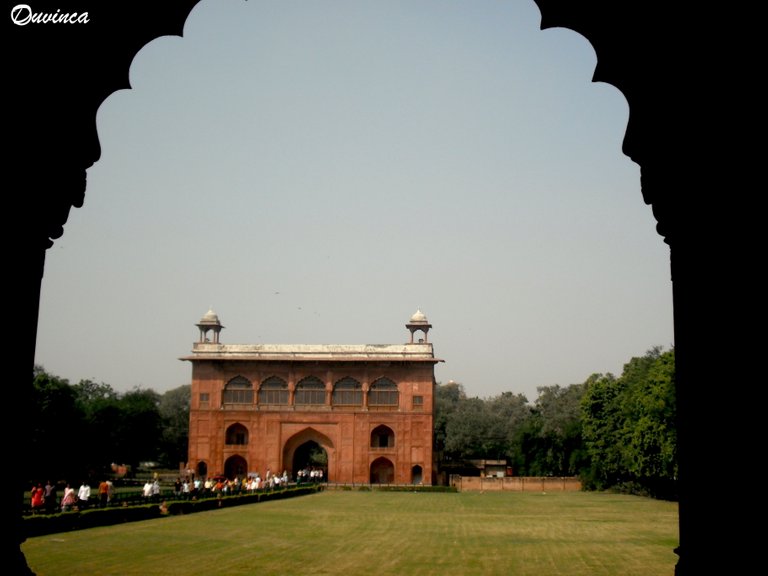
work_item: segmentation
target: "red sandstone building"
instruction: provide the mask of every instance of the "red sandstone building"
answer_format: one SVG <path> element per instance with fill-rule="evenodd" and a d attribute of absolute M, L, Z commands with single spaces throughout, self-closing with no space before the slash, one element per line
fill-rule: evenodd
<path fill-rule="evenodd" d="M 410 332 L 410 342 L 400 345 L 229 345 L 218 342 L 222 326 L 216 314 L 210 311 L 199 321 L 200 339 L 193 346 L 192 355 L 181 359 L 192 362 L 192 371 L 188 467 L 198 476 L 225 475 L 229 477 L 286 473 L 294 480 L 299 470 L 322 469 L 325 481 L 343 483 L 432 484 L 435 471 L 433 463 L 433 428 L 434 366 L 438 362 L 426 337 L 431 326 L 422 312 L 417 311 L 405 326 Z M 424 335 L 414 342 L 415 332 Z"/>

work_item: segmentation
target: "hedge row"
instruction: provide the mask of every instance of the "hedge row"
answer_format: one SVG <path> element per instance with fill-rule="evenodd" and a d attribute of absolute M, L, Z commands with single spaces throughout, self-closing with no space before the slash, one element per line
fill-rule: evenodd
<path fill-rule="evenodd" d="M 459 492 L 455 486 L 433 486 L 411 485 L 386 485 L 362 484 L 360 485 L 329 485 L 327 489 L 332 489 L 344 491 L 350 491 L 354 490 L 361 491 L 382 491 L 405 492 Z"/>
<path fill-rule="evenodd" d="M 167 501 L 163 504 L 147 504 L 64 512 L 57 514 L 28 516 L 23 519 L 26 536 L 32 537 L 102 526 L 107 526 L 129 522 L 160 518 L 172 515 L 188 514 L 235 506 L 288 498 L 315 493 L 323 488 L 318 485 L 290 488 L 277 491 L 208 498 L 199 500 Z"/>
<path fill-rule="evenodd" d="M 374 489 L 381 491 L 406 492 L 459 492 L 455 486 L 423 486 L 417 485 L 415 486 L 399 485 L 378 486 Z"/>

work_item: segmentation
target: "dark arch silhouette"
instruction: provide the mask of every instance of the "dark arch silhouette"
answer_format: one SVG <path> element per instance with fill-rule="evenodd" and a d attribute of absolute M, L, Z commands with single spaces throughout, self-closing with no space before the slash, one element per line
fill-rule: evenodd
<path fill-rule="evenodd" d="M 758 142 L 763 132 L 755 123 L 762 109 L 752 89 L 763 65 L 746 26 L 761 19 L 745 5 L 715 10 L 687 3 L 609 2 L 566 0 L 534 0 L 542 14 L 541 28 L 564 27 L 578 32 L 592 44 L 598 58 L 593 80 L 611 83 L 626 96 L 630 113 L 622 150 L 640 166 L 644 201 L 652 206 L 659 233 L 669 245 L 673 291 L 680 484 L 679 519 L 680 544 L 676 576 L 707 573 L 713 565 L 727 566 L 733 573 L 745 573 L 760 560 L 748 523 L 742 522 L 742 508 L 716 493 L 710 454 L 727 454 L 734 467 L 750 469 L 762 432 L 760 402 L 741 402 L 722 391 L 736 382 L 746 387 L 760 381 L 753 359 L 761 357 L 755 339 L 743 334 L 743 326 L 762 310 L 757 291 L 762 285 L 757 275 L 764 259 L 753 195 L 763 180 L 748 129 Z M 10 154 L 6 159 L 7 213 L 16 225 L 7 242 L 11 256 L 6 269 L 6 326 L 13 327 L 14 353 L 7 361 L 6 405 L 13 406 L 21 427 L 6 419 L 6 438 L 26 438 L 31 424 L 25 413 L 30 402 L 40 291 L 46 251 L 61 234 L 71 208 L 83 206 L 87 169 L 100 158 L 95 114 L 107 95 L 127 87 L 130 63 L 140 48 L 161 35 L 181 35 L 187 16 L 198 0 L 95 2 L 86 25 L 14 25 L 9 16 L 11 4 L 7 5 L 5 37 L 10 50 L 6 63 L 6 142 Z M 5 517 L 4 534 L 14 555 L 6 564 L 14 574 L 31 574 L 20 547 L 24 539 L 21 497 Z M 20 440 L 7 447 L 10 459 L 24 471 L 27 455 Z M 55 13 L 60 5 L 44 0 L 33 4 L 36 11 Z M 12 489 L 21 496 L 25 490 L 24 475 L 13 473 Z M 719 434 L 711 434 L 714 420 Z"/>

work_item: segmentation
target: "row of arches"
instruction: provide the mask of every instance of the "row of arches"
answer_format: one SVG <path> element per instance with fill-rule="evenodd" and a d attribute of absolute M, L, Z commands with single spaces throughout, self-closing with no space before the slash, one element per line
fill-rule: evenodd
<path fill-rule="evenodd" d="M 299 470 L 308 469 L 323 470 L 322 478 L 326 481 L 335 481 L 328 476 L 327 453 L 322 447 L 312 440 L 298 447 L 294 453 L 290 475 L 295 482 Z M 374 484 L 393 484 L 395 477 L 395 466 L 391 459 L 384 457 L 378 457 L 372 461 L 369 467 L 369 483 Z M 244 478 L 249 474 L 247 461 L 241 454 L 228 457 L 224 464 L 224 475 L 228 478 Z M 410 471 L 410 479 L 412 484 L 421 484 L 423 480 L 423 468 L 419 465 L 413 465 Z M 208 476 L 208 465 L 205 461 L 197 463 L 196 472 L 199 476 L 204 477 Z"/>
<path fill-rule="evenodd" d="M 231 479 L 259 475 L 264 481 L 272 475 L 287 475 L 289 482 L 317 481 L 338 483 L 367 482 L 383 484 L 424 483 L 425 462 L 417 460 L 401 460 L 402 455 L 395 451 L 396 434 L 393 428 L 385 424 L 374 425 L 368 432 L 368 446 L 367 455 L 360 454 L 366 462 L 358 461 L 351 467 L 352 449 L 345 444 L 340 446 L 337 441 L 311 426 L 304 428 L 284 440 L 277 456 L 267 456 L 261 452 L 258 438 L 251 437 L 251 432 L 243 423 L 237 422 L 226 427 L 226 451 L 214 468 L 209 470 L 209 465 L 216 461 L 198 460 L 194 470 L 199 476 L 206 476 L 209 471 L 217 475 L 222 474 Z M 249 448 L 248 443 L 256 444 Z"/>
<path fill-rule="evenodd" d="M 262 381 L 257 387 L 248 379 L 242 376 L 236 376 L 227 382 L 223 389 L 222 406 L 236 406 L 257 404 L 264 405 L 324 406 L 330 404 L 336 406 L 358 406 L 389 407 L 394 408 L 399 405 L 399 394 L 397 384 L 388 378 L 382 377 L 376 380 L 365 390 L 363 384 L 351 377 L 345 377 L 339 380 L 329 389 L 323 381 L 314 376 L 309 376 L 301 380 L 292 387 L 280 377 L 271 376 Z"/>
<path fill-rule="evenodd" d="M 370 447 L 373 449 L 393 449 L 395 446 L 395 433 L 390 427 L 382 424 L 376 427 L 371 431 L 370 438 Z M 241 423 L 235 423 L 227 427 L 225 434 L 225 444 L 231 446 L 248 445 L 251 439 L 251 435 L 248 428 Z"/>

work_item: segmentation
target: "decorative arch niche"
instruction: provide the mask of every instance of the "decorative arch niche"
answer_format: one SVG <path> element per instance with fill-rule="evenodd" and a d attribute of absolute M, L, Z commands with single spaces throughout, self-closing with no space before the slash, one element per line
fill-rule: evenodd
<path fill-rule="evenodd" d="M 395 446 L 395 432 L 388 426 L 384 425 L 380 425 L 371 430 L 371 439 L 370 446 L 374 449 L 393 449 Z"/>
<path fill-rule="evenodd" d="M 394 482 L 395 472 L 394 464 L 389 458 L 383 457 L 378 457 L 370 464 L 370 484 L 391 484 Z"/>
<path fill-rule="evenodd" d="M 248 467 L 246 459 L 240 455 L 233 455 L 226 459 L 224 465 L 224 475 L 231 480 L 238 478 L 241 480 L 247 478 Z"/>

